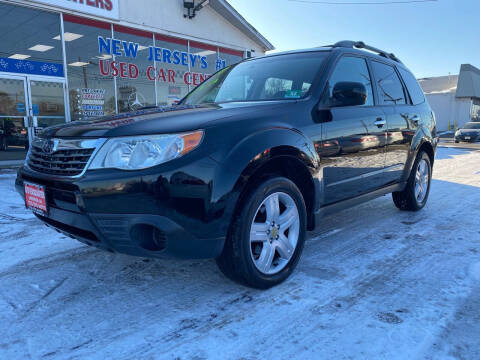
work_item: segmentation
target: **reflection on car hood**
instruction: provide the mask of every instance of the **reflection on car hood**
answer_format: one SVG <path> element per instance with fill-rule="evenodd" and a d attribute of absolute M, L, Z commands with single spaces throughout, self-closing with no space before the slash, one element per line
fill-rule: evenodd
<path fill-rule="evenodd" d="M 45 137 L 108 137 L 129 136 L 194 131 L 206 127 L 212 122 L 236 116 L 243 116 L 254 111 L 258 111 L 258 108 L 267 105 L 272 109 L 272 102 L 254 102 L 250 103 L 233 103 L 185 106 L 162 107 L 109 116 L 87 121 L 77 121 L 45 129 L 40 136 Z"/>

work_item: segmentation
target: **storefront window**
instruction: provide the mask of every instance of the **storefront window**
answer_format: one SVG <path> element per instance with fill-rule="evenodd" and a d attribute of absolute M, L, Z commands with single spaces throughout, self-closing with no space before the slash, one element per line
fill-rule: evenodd
<path fill-rule="evenodd" d="M 64 87 L 64 84 L 60 82 L 48 81 L 30 81 L 30 93 L 32 105 L 35 110 L 35 116 L 37 117 L 38 127 L 41 128 L 45 128 L 51 126 L 65 123 Z"/>
<path fill-rule="evenodd" d="M 188 44 L 187 40 L 172 38 L 157 34 L 155 36 L 156 58 L 156 73 L 155 75 L 157 87 L 157 101 L 159 106 L 169 106 L 176 103 L 188 93 L 188 85 L 185 80 L 188 75 L 188 55 L 187 57 Z"/>
<path fill-rule="evenodd" d="M 118 41 L 118 48 L 113 42 L 111 45 L 111 52 L 114 56 L 118 67 L 117 86 L 117 99 L 119 112 L 126 112 L 145 107 L 156 105 L 155 92 L 155 82 L 149 79 L 148 75 L 152 73 L 152 69 L 154 65 L 154 61 L 150 54 L 153 44 L 153 34 L 151 33 L 115 25 L 114 30 L 115 41 Z M 112 66 L 110 71 L 116 71 Z M 109 51 L 102 49 L 104 53 Z"/>
<path fill-rule="evenodd" d="M 20 160 L 24 159 L 28 145 L 28 137 L 27 130 L 24 126 L 24 117 L 26 114 L 25 102 L 26 104 L 25 88 L 25 84 L 23 80 L 19 80 L 0 77 L 0 160 Z"/>
<path fill-rule="evenodd" d="M 31 93 L 29 98 L 27 76 L 46 76 L 60 78 L 64 76 L 62 49 L 60 38 L 61 27 L 59 14 L 4 3 L 0 3 L 0 130 L 0 161 L 18 161 L 24 159 L 29 145 L 28 130 L 25 121 L 29 115 L 39 117 L 39 111 L 47 112 L 52 110 L 48 95 L 44 94 L 41 99 L 36 97 L 34 81 L 30 81 Z M 45 121 L 48 126 L 52 121 Z M 31 109 L 29 105 L 31 99 L 32 100 Z"/>
<path fill-rule="evenodd" d="M 63 76 L 62 46 L 60 39 L 60 18 L 59 14 L 51 13 L 18 6 L 0 3 L 0 71 L 40 75 L 51 75 L 58 76 L 58 72 L 62 72 L 61 76 Z M 56 65 L 57 72 L 53 73 L 54 68 L 46 64 L 52 64 Z"/>
<path fill-rule="evenodd" d="M 115 113 L 115 95 L 113 77 L 110 71 L 102 73 L 100 66 L 102 60 L 111 61 L 113 56 L 99 53 L 99 37 L 110 40 L 112 36 L 110 24 L 72 16 L 64 14 L 64 30 L 68 75 L 70 110 L 72 120 L 84 120 Z"/>
<path fill-rule="evenodd" d="M 244 55 L 242 51 L 232 50 L 233 49 L 220 48 L 219 51 L 219 59 L 222 64 L 222 65 L 229 66 L 237 63 L 243 60 L 243 55 Z"/>
<path fill-rule="evenodd" d="M 191 41 L 190 43 L 191 65 L 191 75 L 189 81 L 192 90 L 207 78 L 212 75 L 224 66 L 218 62 L 218 47 Z"/>

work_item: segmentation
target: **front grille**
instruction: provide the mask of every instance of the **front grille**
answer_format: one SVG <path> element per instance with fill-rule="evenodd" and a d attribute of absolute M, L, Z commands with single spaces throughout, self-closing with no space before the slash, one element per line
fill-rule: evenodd
<path fill-rule="evenodd" d="M 88 162 L 94 150 L 94 149 L 63 150 L 57 151 L 51 154 L 47 154 L 40 148 L 33 145 L 29 155 L 28 162 L 29 167 L 36 171 L 48 174 L 66 176 L 75 176 L 81 174 Z"/>
<path fill-rule="evenodd" d="M 37 138 L 33 142 L 29 151 L 27 161 L 28 167 L 35 171 L 46 174 L 58 176 L 66 176 L 70 177 L 82 174 L 91 158 L 96 148 L 97 143 L 96 140 L 83 140 L 47 139 Z M 52 146 L 45 146 L 46 142 L 51 142 Z"/>

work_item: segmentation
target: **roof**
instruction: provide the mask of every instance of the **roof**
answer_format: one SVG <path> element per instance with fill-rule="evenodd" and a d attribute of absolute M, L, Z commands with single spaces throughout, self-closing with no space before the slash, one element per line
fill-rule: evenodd
<path fill-rule="evenodd" d="M 408 68 L 395 57 L 395 60 L 390 57 L 386 57 L 378 54 L 367 49 L 354 47 L 350 48 L 350 47 L 343 46 L 327 45 L 313 48 L 309 48 L 292 50 L 270 53 L 262 57 L 271 57 L 281 55 L 302 53 L 315 52 L 339 52 L 343 53 L 356 54 L 367 56 L 373 59 L 377 59 L 384 62 L 389 62 L 395 65 L 395 66 L 403 68 L 409 71 Z"/>
<path fill-rule="evenodd" d="M 426 78 L 419 79 L 419 83 L 423 90 L 425 94 L 451 93 L 455 93 L 457 89 L 458 75 L 448 75 L 450 76 L 445 76 Z"/>
<path fill-rule="evenodd" d="M 252 40 L 263 48 L 265 51 L 274 50 L 275 48 L 272 44 L 249 23 L 225 0 L 210 0 L 209 4 L 211 8 L 244 33 Z"/>
<path fill-rule="evenodd" d="M 461 66 L 459 75 L 453 75 L 427 78 L 419 79 L 419 82 L 425 94 L 454 93 L 456 98 L 480 98 L 480 69 L 477 68 L 470 64 L 462 64 Z"/>
<path fill-rule="evenodd" d="M 457 98 L 480 98 L 480 69 L 477 68 L 469 64 L 462 64 L 461 66 L 456 95 Z"/>

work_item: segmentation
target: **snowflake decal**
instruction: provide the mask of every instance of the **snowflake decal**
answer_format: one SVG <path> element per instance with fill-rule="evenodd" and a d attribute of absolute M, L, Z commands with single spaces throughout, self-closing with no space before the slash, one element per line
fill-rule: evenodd
<path fill-rule="evenodd" d="M 52 73 L 56 74 L 59 70 L 58 67 L 52 64 L 43 64 L 40 69 L 43 73 Z"/>

